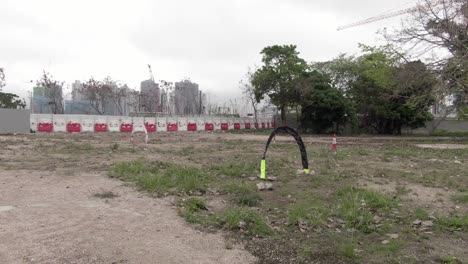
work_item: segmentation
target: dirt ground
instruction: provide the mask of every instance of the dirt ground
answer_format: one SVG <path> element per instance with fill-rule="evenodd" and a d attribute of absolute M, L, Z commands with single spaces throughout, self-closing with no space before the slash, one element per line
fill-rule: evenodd
<path fill-rule="evenodd" d="M 173 195 L 163 198 L 139 190 L 129 183 L 107 177 L 115 162 L 143 159 L 155 160 L 193 166 L 213 174 L 217 166 L 222 168 L 222 178 L 231 173 L 244 185 L 256 185 L 247 179 L 257 173 L 257 158 L 263 151 L 268 134 L 194 133 L 164 133 L 151 135 L 149 145 L 144 144 L 144 135 L 138 134 L 132 140 L 129 134 L 41 134 L 0 136 L 0 263 L 256 263 L 299 263 L 298 256 L 305 255 L 303 263 L 346 263 L 360 263 L 378 252 L 381 256 L 368 263 L 378 263 L 396 255 L 408 257 L 398 259 L 402 263 L 409 258 L 415 263 L 446 263 L 434 261 L 439 256 L 456 256 L 464 260 L 468 259 L 465 249 L 468 244 L 463 230 L 447 231 L 430 230 L 424 235 L 409 224 L 418 217 L 411 209 L 420 207 L 438 216 L 468 213 L 468 207 L 453 200 L 454 196 L 466 192 L 467 140 L 462 138 L 424 137 L 338 137 L 339 154 L 335 157 L 329 152 L 331 137 L 305 136 L 304 141 L 311 152 L 309 157 L 314 178 L 299 178 L 288 174 L 292 167 L 300 167 L 293 138 L 279 135 L 269 154 L 273 168 L 285 175 L 278 175 L 279 181 L 274 183 L 277 191 L 260 193 L 261 204 L 254 209 L 264 214 L 280 238 L 264 239 L 251 238 L 233 243 L 228 232 L 221 230 L 210 232 L 187 223 L 181 216 Z M 341 221 L 333 209 L 314 227 L 303 229 L 289 223 L 287 219 L 297 199 L 303 199 L 304 204 L 314 201 L 330 201 L 324 207 L 335 206 L 332 202 L 339 189 L 348 185 L 372 190 L 390 196 L 398 196 L 402 207 L 399 211 L 408 211 L 403 220 L 398 215 L 388 221 L 377 234 L 352 235 L 349 244 L 342 244 L 345 232 L 356 232 L 353 228 L 336 226 L 326 221 Z M 396 244 L 392 242 L 390 251 L 379 244 L 390 230 L 409 240 Z M 232 196 L 206 197 L 210 205 L 222 199 L 221 207 L 226 207 Z M 353 256 L 367 249 L 368 245 L 377 245 L 360 258 Z M 117 197 L 103 198 L 95 195 L 111 192 Z M 447 155 L 438 154 L 439 149 L 447 151 Z M 402 229 L 394 227 L 404 222 Z M 444 176 L 437 179 L 436 173 Z M 424 152 L 427 148 L 434 152 Z"/>
<path fill-rule="evenodd" d="M 63 162 L 56 156 L 57 161 L 51 161 L 49 156 L 41 156 L 41 152 L 31 151 L 38 144 L 55 140 L 66 142 L 66 135 L 61 138 L 46 135 L 45 136 L 0 137 L 0 226 L 0 263 L 169 263 L 252 263 L 256 259 L 239 245 L 227 250 L 222 233 L 212 234 L 202 233 L 188 226 L 173 207 L 168 199 L 155 199 L 140 193 L 118 181 L 106 177 L 106 172 L 97 170 L 92 166 L 83 166 L 79 163 Z M 102 191 L 111 191 L 119 196 L 112 199 L 101 199 L 92 196 Z M 89 165 L 102 162 L 98 157 L 83 162 Z M 10 166 L 5 170 L 6 163 Z"/>

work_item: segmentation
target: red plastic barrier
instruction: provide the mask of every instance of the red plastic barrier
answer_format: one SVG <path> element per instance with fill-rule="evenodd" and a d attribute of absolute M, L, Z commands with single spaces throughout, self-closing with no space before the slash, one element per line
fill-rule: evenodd
<path fill-rule="evenodd" d="M 120 132 L 132 132 L 133 130 L 133 124 L 121 124 L 120 127 Z"/>
<path fill-rule="evenodd" d="M 276 123 L 275 122 L 271 122 L 272 129 L 273 128 L 277 127 L 276 126 Z"/>
<path fill-rule="evenodd" d="M 245 129 L 251 129 L 251 124 L 249 123 L 245 123 Z"/>
<path fill-rule="evenodd" d="M 228 130 L 229 128 L 229 127 L 228 123 L 221 123 L 221 130 Z"/>
<path fill-rule="evenodd" d="M 214 129 L 214 125 L 211 123 L 206 123 L 205 126 L 205 130 L 208 131 L 213 131 Z"/>
<path fill-rule="evenodd" d="M 195 123 L 188 123 L 187 126 L 187 130 L 190 131 L 197 131 L 197 124 Z"/>
<path fill-rule="evenodd" d="M 37 131 L 40 132 L 53 132 L 53 124 L 51 123 L 38 123 L 38 127 Z"/>
<path fill-rule="evenodd" d="M 266 128 L 265 127 L 265 123 L 263 121 L 261 124 L 262 129 Z"/>
<path fill-rule="evenodd" d="M 167 123 L 167 131 L 171 132 L 178 131 L 178 126 L 177 124 L 173 124 L 169 123 L 168 125 Z"/>
<path fill-rule="evenodd" d="M 69 131 L 69 133 L 76 132 L 81 132 L 81 124 L 79 123 L 67 123 L 66 128 L 68 133 Z"/>
<path fill-rule="evenodd" d="M 145 125 L 147 132 L 156 132 L 157 130 L 156 124 L 153 124 L 145 123 Z"/>
<path fill-rule="evenodd" d="M 241 128 L 240 123 L 234 123 L 234 129 L 236 130 L 240 130 Z"/>
<path fill-rule="evenodd" d="M 258 129 L 259 128 L 259 124 L 257 123 L 255 123 L 255 128 Z"/>
<path fill-rule="evenodd" d="M 107 132 L 108 130 L 108 125 L 104 123 L 96 123 L 94 126 L 94 131 L 97 132 Z"/>
<path fill-rule="evenodd" d="M 271 126 L 270 122 L 267 122 L 267 128 L 270 128 L 270 124 Z"/>

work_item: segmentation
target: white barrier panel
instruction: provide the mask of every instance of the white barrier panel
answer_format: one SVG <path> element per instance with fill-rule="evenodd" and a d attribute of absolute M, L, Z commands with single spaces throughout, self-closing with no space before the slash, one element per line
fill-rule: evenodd
<path fill-rule="evenodd" d="M 53 124 L 54 126 L 53 131 L 56 132 L 66 132 L 66 127 L 67 119 L 65 115 L 53 115 L 52 118 Z"/>
<path fill-rule="evenodd" d="M 166 132 L 167 130 L 167 119 L 164 117 L 159 117 L 155 120 L 157 127 L 157 131 L 160 132 Z"/>
<path fill-rule="evenodd" d="M 178 126 L 178 131 L 187 131 L 187 124 L 188 122 L 187 118 L 183 117 L 179 117 L 177 120 Z"/>
<path fill-rule="evenodd" d="M 134 117 L 133 120 L 133 131 L 136 132 L 145 132 L 145 126 L 144 128 L 145 119 L 142 117 Z"/>
<path fill-rule="evenodd" d="M 33 114 L 31 114 L 30 117 L 30 129 L 35 132 L 37 131 L 37 115 Z"/>
<path fill-rule="evenodd" d="M 120 132 L 120 123 L 121 125 L 120 117 L 116 116 L 108 116 L 107 118 L 108 130 L 111 132 Z"/>
<path fill-rule="evenodd" d="M 205 129 L 205 123 L 204 118 L 197 118 L 196 121 L 197 127 L 197 131 L 204 131 Z"/>
<path fill-rule="evenodd" d="M 81 128 L 82 132 L 94 132 L 94 116 L 92 115 L 82 115 L 80 116 L 81 120 Z"/>
<path fill-rule="evenodd" d="M 207 121 L 210 122 L 212 122 L 214 125 L 214 130 L 221 130 L 221 119 L 219 118 L 212 118 L 211 121 Z"/>

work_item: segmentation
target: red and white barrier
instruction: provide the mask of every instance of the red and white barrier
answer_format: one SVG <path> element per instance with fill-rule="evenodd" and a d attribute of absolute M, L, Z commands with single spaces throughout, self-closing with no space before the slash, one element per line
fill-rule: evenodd
<path fill-rule="evenodd" d="M 273 128 L 275 124 L 272 120 L 259 118 L 257 125 L 253 118 L 220 118 L 216 117 L 212 118 L 190 117 L 139 117 L 87 115 L 63 115 L 41 114 L 31 114 L 30 119 L 30 124 L 31 130 L 39 132 L 63 132 L 68 133 L 95 132 L 111 132 L 134 133 L 140 132 L 148 134 L 158 132 L 162 132 L 189 131 L 193 132 L 198 131 L 221 131 L 233 130 L 254 129 L 256 124 L 258 129 L 265 128 Z"/>

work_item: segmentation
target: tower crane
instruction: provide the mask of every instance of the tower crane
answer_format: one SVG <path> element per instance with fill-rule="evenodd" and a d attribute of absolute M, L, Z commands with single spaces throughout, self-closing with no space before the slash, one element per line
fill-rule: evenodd
<path fill-rule="evenodd" d="M 359 21 L 353 23 L 338 27 L 337 30 L 341 30 L 349 28 L 354 27 L 373 22 L 383 20 L 389 18 L 398 16 L 420 10 L 425 8 L 424 4 L 418 4 L 416 6 L 400 10 L 387 13 L 372 17 Z M 450 0 L 435 0 L 431 1 L 426 1 L 426 5 L 435 5 L 443 3 L 445 1 L 452 1 Z"/>

